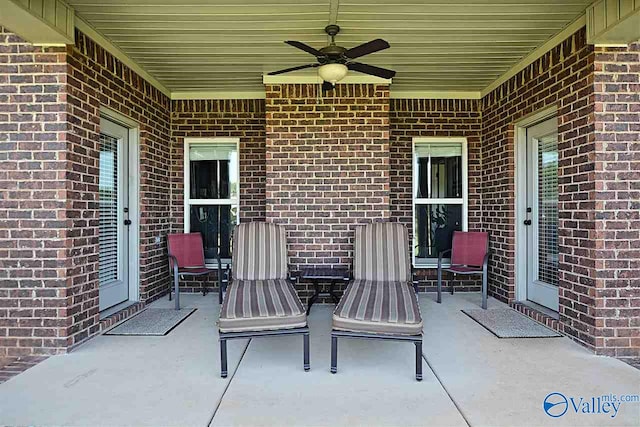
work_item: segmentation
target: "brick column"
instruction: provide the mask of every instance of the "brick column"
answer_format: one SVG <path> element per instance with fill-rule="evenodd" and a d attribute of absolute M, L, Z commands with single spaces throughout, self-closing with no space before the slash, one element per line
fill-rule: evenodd
<path fill-rule="evenodd" d="M 595 217 L 595 261 L 596 351 L 600 354 L 619 357 L 640 358 L 640 43 L 635 43 L 626 48 L 596 48 L 595 63 Z"/>
<path fill-rule="evenodd" d="M 67 188 L 66 183 L 67 157 L 64 133 L 66 129 L 66 85 L 67 69 L 65 48 L 42 48 L 28 44 L 0 26 L 0 356 L 19 356 L 56 353 L 67 345 L 66 330 L 70 323 L 65 310 L 68 260 L 66 256 L 68 225 L 66 213 Z"/>
<path fill-rule="evenodd" d="M 324 95 L 319 92 L 319 85 L 288 84 L 266 86 L 266 220 L 286 224 L 289 230 L 290 246 L 290 260 L 294 269 L 304 265 L 330 265 L 347 267 L 351 265 L 353 225 L 373 221 L 390 219 L 389 190 L 389 86 L 368 84 L 337 85 L 335 90 Z"/>

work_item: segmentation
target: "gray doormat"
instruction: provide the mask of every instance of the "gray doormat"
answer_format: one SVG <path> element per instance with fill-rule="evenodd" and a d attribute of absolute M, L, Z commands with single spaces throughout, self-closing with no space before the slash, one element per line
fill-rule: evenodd
<path fill-rule="evenodd" d="M 562 335 L 553 330 L 510 308 L 502 309 L 471 309 L 461 310 L 463 312 L 495 335 L 499 338 L 536 338 L 561 337 Z"/>
<path fill-rule="evenodd" d="M 162 336 L 166 335 L 188 317 L 196 311 L 196 308 L 176 310 L 174 309 L 148 308 L 139 314 L 127 320 L 123 323 L 105 333 L 105 335 L 151 336 Z"/>

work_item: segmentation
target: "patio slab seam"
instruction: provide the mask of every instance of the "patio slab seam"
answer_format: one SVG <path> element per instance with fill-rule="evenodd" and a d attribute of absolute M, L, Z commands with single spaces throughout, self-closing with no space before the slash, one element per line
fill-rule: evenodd
<path fill-rule="evenodd" d="M 247 352 L 252 340 L 249 339 L 245 347 L 235 368 L 231 374 L 223 391 L 220 397 L 217 402 L 214 410 L 208 422 L 207 426 L 211 426 L 216 415 L 229 388 L 236 374 L 239 369 L 244 357 Z"/>
<path fill-rule="evenodd" d="M 433 367 L 429 362 L 426 356 L 424 353 L 422 357 L 425 362 L 434 375 L 443 390 L 447 395 L 456 409 L 469 427 L 473 427 L 472 426 L 465 414 L 445 385 L 436 371 Z"/>

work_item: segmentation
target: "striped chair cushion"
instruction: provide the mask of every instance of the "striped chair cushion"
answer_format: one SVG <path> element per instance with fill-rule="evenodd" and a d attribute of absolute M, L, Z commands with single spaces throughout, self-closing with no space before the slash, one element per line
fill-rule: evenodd
<path fill-rule="evenodd" d="M 335 310 L 333 316 L 333 328 L 348 331 L 416 335 L 421 334 L 423 324 L 416 295 L 412 287 L 406 282 L 388 282 L 361 280 L 354 280 L 348 287 Z"/>
<path fill-rule="evenodd" d="M 384 222 L 380 223 L 374 223 L 356 227 L 354 249 L 354 279 L 381 281 L 396 281 L 405 282 L 411 280 L 411 274 L 409 244 L 408 232 L 405 226 L 399 223 Z"/>
<path fill-rule="evenodd" d="M 284 227 L 276 224 L 263 222 L 251 222 L 238 225 L 234 232 L 233 258 L 232 269 L 233 279 L 240 280 L 254 280 L 285 279 L 287 275 L 287 250 L 286 231 Z"/>
<path fill-rule="evenodd" d="M 287 329 L 306 326 L 306 314 L 302 304 L 293 286 L 285 280 L 281 279 L 276 280 L 234 281 L 229 287 L 222 306 L 219 319 L 219 328 L 221 332 L 253 331 Z"/>

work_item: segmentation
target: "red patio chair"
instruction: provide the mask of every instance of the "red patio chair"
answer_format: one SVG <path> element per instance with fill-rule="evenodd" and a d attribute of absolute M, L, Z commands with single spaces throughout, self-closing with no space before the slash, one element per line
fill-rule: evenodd
<path fill-rule="evenodd" d="M 462 275 L 482 275 L 482 308 L 487 309 L 487 273 L 488 259 L 490 254 L 489 247 L 489 237 L 487 232 L 465 232 L 455 231 L 453 235 L 452 244 L 452 248 L 446 251 L 440 252 L 438 260 L 438 275 L 437 302 L 441 304 L 442 278 L 442 270 L 453 273 L 454 277 L 459 274 Z M 448 253 L 451 253 L 451 262 L 449 267 L 443 269 L 442 264 L 443 256 Z M 450 293 L 454 294 L 453 279 L 450 282 Z"/>
<path fill-rule="evenodd" d="M 169 268 L 173 275 L 175 298 L 175 309 L 180 310 L 179 295 L 179 276 L 205 276 L 217 270 L 206 268 L 205 261 L 203 243 L 202 237 L 200 233 L 180 233 L 167 235 Z M 203 281 L 202 291 L 204 296 L 206 293 L 206 287 Z M 171 290 L 169 290 L 169 300 L 171 300 Z"/>

